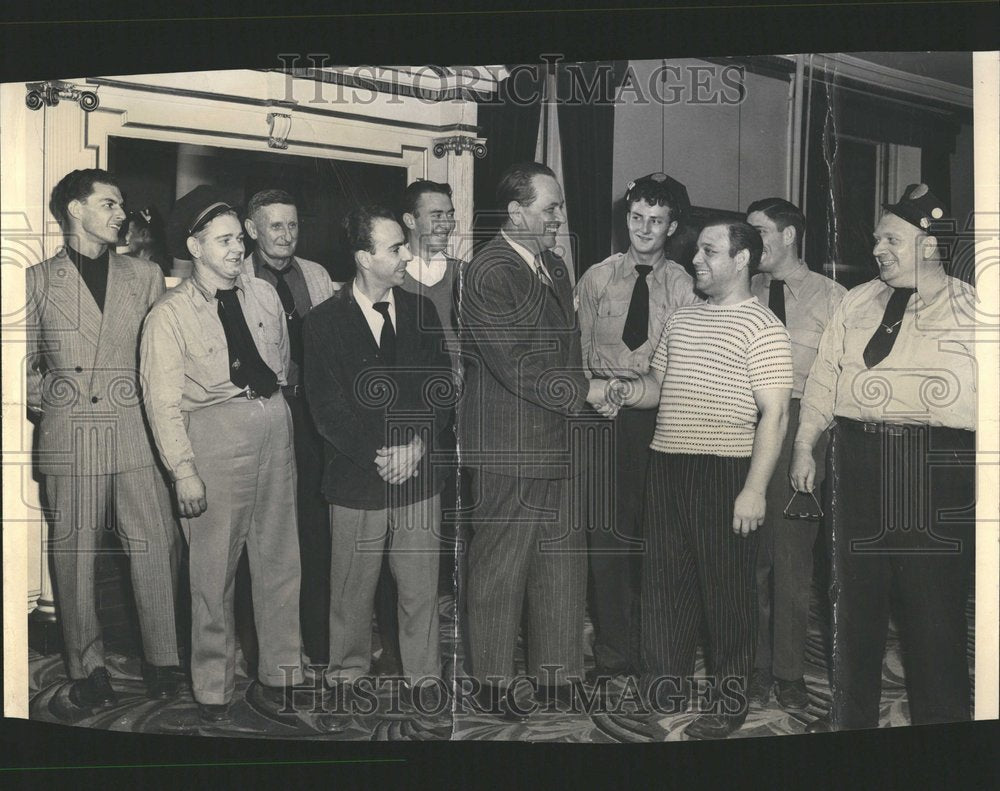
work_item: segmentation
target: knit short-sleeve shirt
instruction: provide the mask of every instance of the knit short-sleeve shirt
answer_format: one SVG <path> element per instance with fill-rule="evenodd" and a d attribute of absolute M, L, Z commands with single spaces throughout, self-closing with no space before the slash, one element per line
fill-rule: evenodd
<path fill-rule="evenodd" d="M 786 329 L 773 313 L 755 298 L 727 306 L 704 303 L 678 308 L 666 323 L 650 367 L 664 372 L 652 449 L 668 453 L 750 457 L 759 415 L 753 391 L 771 388 L 792 388 L 793 374 L 790 340 Z"/>

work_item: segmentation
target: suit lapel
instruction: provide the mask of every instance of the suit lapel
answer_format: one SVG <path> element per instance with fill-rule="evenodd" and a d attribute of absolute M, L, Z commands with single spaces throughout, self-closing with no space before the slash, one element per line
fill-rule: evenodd
<path fill-rule="evenodd" d="M 70 258 L 64 251 L 60 251 L 48 269 L 50 287 L 46 299 L 80 335 L 94 346 L 98 347 L 102 320 L 101 313 L 89 290 Z"/>
<path fill-rule="evenodd" d="M 98 344 L 98 362 L 116 347 L 127 318 L 136 308 L 133 290 L 136 276 L 132 263 L 112 252 L 109 256 L 108 280 L 105 301 L 105 308 L 100 328 L 100 340 Z"/>
<path fill-rule="evenodd" d="M 343 286 L 347 305 L 344 315 L 345 330 L 348 338 L 353 337 L 357 338 L 358 342 L 366 346 L 370 353 L 374 355 L 378 354 L 379 348 L 360 306 L 353 295 L 353 282 L 349 282 Z"/>
<path fill-rule="evenodd" d="M 572 292 L 569 286 L 569 278 L 565 263 L 562 259 L 547 251 L 543 255 L 543 261 L 552 280 L 552 291 L 556 302 L 565 318 L 572 317 Z"/>

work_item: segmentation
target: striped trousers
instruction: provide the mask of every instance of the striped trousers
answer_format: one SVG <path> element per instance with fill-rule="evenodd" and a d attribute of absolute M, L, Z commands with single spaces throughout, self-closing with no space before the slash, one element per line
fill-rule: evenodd
<path fill-rule="evenodd" d="M 753 656 L 756 623 L 755 566 L 758 538 L 755 532 L 744 538 L 732 531 L 733 506 L 749 470 L 750 459 L 701 455 L 669 454 L 652 451 L 648 472 L 644 516 L 647 549 L 643 566 L 641 608 L 643 669 L 647 683 L 657 676 L 687 677 L 693 674 L 696 649 L 703 621 L 707 629 L 708 676 L 714 677 L 716 688 L 745 690 Z"/>
<path fill-rule="evenodd" d="M 483 683 L 492 678 L 510 681 L 514 670 L 514 656 L 525 597 L 527 601 L 527 635 L 528 673 L 542 684 L 561 684 L 583 676 L 583 635 L 587 566 L 585 533 L 572 524 L 569 502 L 570 480 L 521 478 L 476 471 L 473 491 L 475 506 L 468 519 L 473 532 L 469 549 L 467 604 L 471 673 Z"/>

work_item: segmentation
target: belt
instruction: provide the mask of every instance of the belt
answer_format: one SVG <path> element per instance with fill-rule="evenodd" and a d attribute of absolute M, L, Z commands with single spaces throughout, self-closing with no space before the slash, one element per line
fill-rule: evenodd
<path fill-rule="evenodd" d="M 286 385 L 281 388 L 283 394 L 287 397 L 302 397 L 305 395 L 304 386 L 299 384 L 300 385 Z"/>
<path fill-rule="evenodd" d="M 265 399 L 269 399 L 273 393 L 269 394 L 260 393 L 247 386 L 248 388 L 235 396 L 237 398 L 244 398 L 248 400 Z"/>
<path fill-rule="evenodd" d="M 975 433 L 967 430 L 949 427 L 930 426 L 926 424 L 902 424 L 879 422 L 866 422 L 837 416 L 837 425 L 851 432 L 872 435 L 904 436 L 919 431 L 930 431 L 936 434 L 946 435 L 955 432 L 959 432 L 963 435 L 970 435 Z"/>

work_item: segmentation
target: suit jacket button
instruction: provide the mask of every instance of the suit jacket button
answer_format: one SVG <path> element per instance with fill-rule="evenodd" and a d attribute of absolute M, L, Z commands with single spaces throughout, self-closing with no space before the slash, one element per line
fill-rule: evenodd
<path fill-rule="evenodd" d="M 83 368 L 80 366 L 76 366 L 74 370 L 78 373 L 82 373 L 83 372 Z"/>
<path fill-rule="evenodd" d="M 100 400 L 98 396 L 92 396 L 91 398 L 91 402 L 95 404 Z"/>

